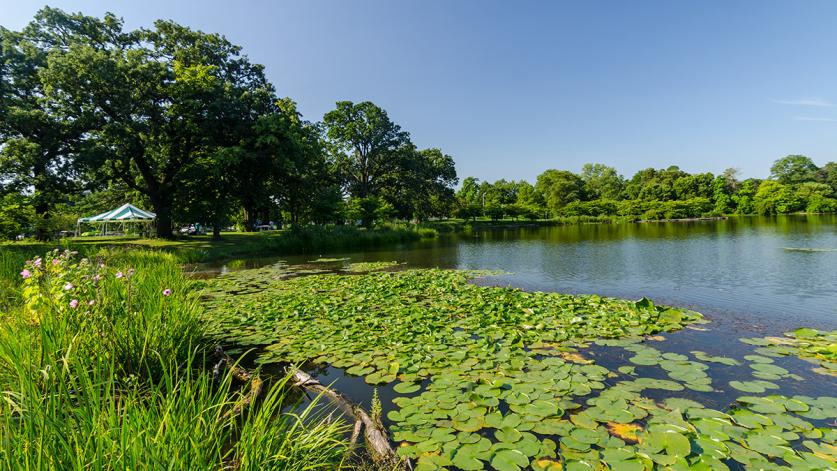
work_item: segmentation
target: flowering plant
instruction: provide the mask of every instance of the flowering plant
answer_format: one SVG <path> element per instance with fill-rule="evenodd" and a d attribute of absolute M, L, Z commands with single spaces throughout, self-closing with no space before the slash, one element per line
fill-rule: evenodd
<path fill-rule="evenodd" d="M 47 313 L 76 320 L 80 320 L 84 316 L 90 317 L 101 303 L 102 293 L 100 285 L 103 276 L 107 276 L 107 270 L 103 263 L 93 263 L 86 258 L 75 261 L 76 252 L 68 250 L 60 251 L 56 249 L 46 254 L 44 258 L 38 257 L 27 262 L 20 274 L 23 279 L 23 295 L 26 309 L 35 321 L 39 321 Z"/>

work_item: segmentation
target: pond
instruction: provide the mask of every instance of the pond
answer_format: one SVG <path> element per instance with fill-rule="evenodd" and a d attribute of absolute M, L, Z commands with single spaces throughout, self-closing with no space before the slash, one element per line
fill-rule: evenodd
<path fill-rule="evenodd" d="M 197 276 L 207 277 L 248 268 L 264 269 L 233 273 L 209 283 L 207 298 L 215 334 L 235 352 L 256 347 L 257 362 L 267 365 L 306 362 L 308 372 L 368 408 L 376 387 L 384 413 L 382 419 L 402 454 L 418 460 L 419 469 L 587 469 L 603 462 L 615 469 L 647 469 L 674 465 L 694 469 L 822 469 L 835 463 L 837 398 L 824 396 L 835 391 L 835 371 L 833 335 L 802 328 L 790 339 L 776 336 L 803 326 L 827 331 L 837 328 L 837 215 L 635 224 L 489 228 L 377 251 L 239 260 L 193 268 Z M 495 270 L 491 273 L 424 270 L 337 277 L 330 273 L 363 273 L 376 267 L 387 271 L 420 268 Z M 600 294 L 625 299 L 652 298 L 635 302 L 539 293 Z M 688 310 L 668 310 L 662 304 L 702 312 L 709 322 L 704 324 Z M 474 285 L 522 287 L 526 292 L 480 288 Z"/>
<path fill-rule="evenodd" d="M 406 262 L 409 267 L 428 267 L 501 270 L 508 273 L 479 282 L 519 287 L 526 290 L 601 295 L 632 299 L 647 297 L 658 303 L 691 308 L 706 315 L 720 332 L 739 331 L 776 334 L 804 326 L 827 330 L 837 329 L 837 215 L 800 215 L 769 218 L 746 217 L 707 221 L 624 224 L 593 224 L 547 227 L 525 227 L 486 229 L 373 251 L 333 254 L 328 257 L 348 257 L 352 262 L 393 261 Z M 301 256 L 246 259 L 199 265 L 197 271 L 211 274 L 245 268 L 255 268 L 284 260 L 292 264 L 307 262 L 321 254 Z"/>

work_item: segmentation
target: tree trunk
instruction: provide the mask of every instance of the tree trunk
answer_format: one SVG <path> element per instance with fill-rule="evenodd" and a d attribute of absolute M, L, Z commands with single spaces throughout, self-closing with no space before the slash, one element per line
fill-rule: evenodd
<path fill-rule="evenodd" d="M 49 204 L 41 200 L 35 205 L 36 221 L 36 232 L 35 236 L 37 240 L 42 241 L 51 240 L 52 234 L 49 228 L 49 220 L 50 216 L 49 211 Z"/>
<path fill-rule="evenodd" d="M 245 220 L 244 223 L 246 232 L 250 232 L 254 231 L 255 226 L 256 214 L 256 210 L 252 208 L 246 208 L 245 206 L 244 213 Z"/>
<path fill-rule="evenodd" d="M 216 241 L 217 241 L 221 240 L 221 236 L 220 232 L 221 226 L 217 221 L 214 225 L 213 230 L 212 239 Z"/>
<path fill-rule="evenodd" d="M 173 237 L 172 218 L 171 209 L 172 203 L 165 198 L 154 199 L 153 203 L 156 214 L 156 233 L 157 237 L 169 239 Z"/>

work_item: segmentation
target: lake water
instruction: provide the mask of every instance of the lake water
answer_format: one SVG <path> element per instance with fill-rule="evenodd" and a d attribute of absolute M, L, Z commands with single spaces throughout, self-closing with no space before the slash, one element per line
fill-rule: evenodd
<path fill-rule="evenodd" d="M 633 299 L 648 297 L 659 303 L 691 308 L 704 314 L 712 322 L 698 329 L 687 329 L 662 335 L 666 341 L 651 343 L 662 350 L 687 355 L 696 350 L 740 359 L 753 352 L 753 347 L 740 342 L 739 338 L 775 335 L 804 326 L 827 330 L 837 329 L 837 215 L 766 218 L 749 217 L 710 221 L 488 229 L 372 251 L 235 260 L 196 267 L 208 275 L 231 270 L 260 267 L 282 260 L 292 265 L 303 265 L 319 257 L 348 258 L 347 262 L 394 261 L 406 262 L 408 267 L 431 267 L 503 270 L 505 274 L 477 280 L 479 284 L 510 285 L 529 290 L 598 294 Z M 743 393 L 729 386 L 729 382 L 749 377 L 749 369 L 706 363 L 715 389 L 710 392 L 681 391 L 674 396 L 691 399 L 723 411 Z M 800 375 L 804 380 L 777 380 L 776 394 L 818 396 L 832 393 L 837 385 L 835 378 L 811 372 L 811 364 L 792 356 L 775 359 L 775 364 Z M 324 384 L 331 384 L 353 400 L 368 408 L 373 389 L 362 378 L 347 375 L 342 368 L 323 366 L 308 370 Z M 594 347 L 581 350 L 582 354 L 613 371 L 622 365 L 630 365 L 626 350 Z M 377 387 L 385 412 L 395 408 L 393 399 L 400 396 L 391 384 Z M 654 390 L 643 393 L 656 401 L 672 396 L 671 392 Z M 664 372 L 655 370 L 641 373 L 650 377 L 665 378 Z M 731 469 L 742 469 L 730 461 Z M 393 425 L 385 416 L 384 424 Z"/>
<path fill-rule="evenodd" d="M 771 218 L 749 217 L 707 221 L 623 224 L 593 224 L 547 227 L 523 227 L 482 230 L 378 250 L 355 253 L 322 254 L 331 257 L 349 257 L 352 262 L 388 260 L 407 262 L 408 266 L 504 270 L 507 274 L 480 281 L 489 284 L 510 285 L 529 290 L 598 294 L 633 299 L 648 297 L 658 303 L 692 308 L 705 314 L 721 329 L 775 334 L 802 326 L 837 330 L 837 215 L 801 215 Z M 280 259 L 293 263 L 309 262 L 321 253 L 302 256 L 241 260 L 203 266 L 207 270 L 224 270 L 259 266 Z"/>

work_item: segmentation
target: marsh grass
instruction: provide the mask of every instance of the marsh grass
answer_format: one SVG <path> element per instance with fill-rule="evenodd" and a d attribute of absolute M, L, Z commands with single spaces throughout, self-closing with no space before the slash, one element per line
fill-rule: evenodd
<path fill-rule="evenodd" d="M 233 413 L 249 390 L 227 373 L 214 378 L 208 361 L 211 344 L 204 339 L 197 300 L 174 255 L 146 251 L 101 253 L 85 264 L 77 264 L 75 256 L 62 254 L 42 257 L 41 266 L 47 266 L 53 257 L 59 260 L 55 268 L 31 276 L 23 283 L 12 281 L 22 268 L 15 257 L 0 255 L 4 280 L 13 285 L 19 302 L 11 301 L 0 323 L 0 469 L 335 469 L 341 466 L 346 449 L 344 421 L 330 416 L 328 407 L 318 407 L 316 400 L 306 407 L 299 406 L 299 396 L 287 384 L 289 377 L 279 378 L 270 385 L 257 403 L 238 414 Z M 93 301 L 92 306 L 80 301 L 71 306 L 66 300 Z M 92 284 L 90 272 L 102 277 Z"/>

